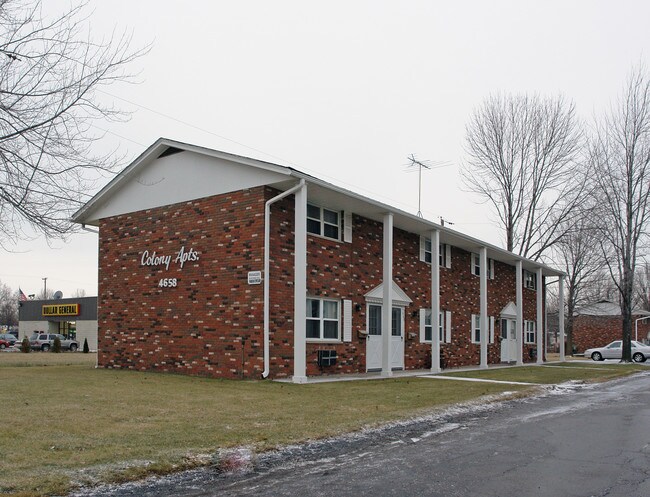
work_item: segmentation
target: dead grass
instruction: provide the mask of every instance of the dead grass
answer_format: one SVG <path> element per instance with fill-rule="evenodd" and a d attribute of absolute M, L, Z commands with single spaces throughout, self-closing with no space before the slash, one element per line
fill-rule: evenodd
<path fill-rule="evenodd" d="M 4 419 L 15 420 L 12 429 L 0 432 L 0 452 L 4 461 L 0 493 L 27 496 L 62 494 L 78 483 L 138 478 L 151 473 L 163 473 L 208 462 L 218 449 L 246 445 L 261 450 L 284 444 L 325 437 L 419 414 L 439 407 L 505 391 L 519 391 L 523 388 L 500 384 L 443 382 L 414 378 L 297 385 L 265 381 L 235 381 L 195 378 L 176 375 L 94 369 L 94 354 L 21 354 L 0 354 L 0 376 Z M 555 368 L 555 378 L 569 379 L 582 374 L 581 378 L 610 377 L 608 371 Z M 488 372 L 524 381 L 531 376 L 527 369 L 546 370 L 537 367 Z"/>
<path fill-rule="evenodd" d="M 635 364 L 604 364 L 583 362 L 575 363 L 566 362 L 541 366 L 527 366 L 514 368 L 492 369 L 484 370 L 446 373 L 448 376 L 523 382 L 538 384 L 554 384 L 572 380 L 595 382 L 605 381 L 632 374 L 636 372 L 650 370 L 647 366 Z"/>

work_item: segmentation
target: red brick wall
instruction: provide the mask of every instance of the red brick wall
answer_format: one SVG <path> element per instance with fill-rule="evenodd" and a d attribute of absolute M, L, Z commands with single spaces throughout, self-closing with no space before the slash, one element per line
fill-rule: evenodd
<path fill-rule="evenodd" d="M 220 196 L 167 206 L 103 220 L 100 226 L 99 255 L 99 297 L 98 301 L 99 345 L 99 366 L 237 378 L 259 377 L 263 368 L 262 341 L 262 285 L 247 286 L 247 271 L 262 269 L 264 206 L 263 188 L 255 188 Z M 158 267 L 140 266 L 143 251 L 174 255 L 182 247 L 198 251 L 199 261 L 186 262 L 183 269 L 172 262 L 168 271 Z M 177 278 L 177 288 L 158 288 L 160 278 Z"/>
<path fill-rule="evenodd" d="M 353 242 L 349 243 L 308 235 L 307 292 L 309 296 L 338 299 L 351 299 L 353 304 L 352 342 L 307 343 L 307 375 L 366 372 L 365 339 L 358 333 L 366 328 L 366 301 L 364 295 L 382 283 L 383 224 L 354 214 L 353 219 Z M 276 377 L 293 375 L 293 334 L 292 322 L 293 316 L 293 197 L 288 197 L 273 206 L 272 221 L 271 308 L 272 322 L 277 325 L 271 340 L 271 375 Z M 441 311 L 452 311 L 452 344 L 442 344 L 441 351 L 445 368 L 480 364 L 480 345 L 471 343 L 470 326 L 471 314 L 480 314 L 479 277 L 470 273 L 470 252 L 453 247 L 451 269 L 441 268 Z M 413 302 L 405 311 L 405 369 L 429 368 L 431 364 L 430 345 L 419 341 L 419 309 L 430 307 L 431 266 L 419 260 L 419 236 L 395 228 L 394 236 L 393 278 Z M 515 267 L 495 262 L 495 279 L 488 281 L 488 315 L 495 316 L 495 343 L 488 346 L 488 363 L 500 363 L 499 335 L 500 329 L 498 318 L 502 309 L 516 298 Z M 535 320 L 536 292 L 523 288 L 525 320 Z M 317 363 L 318 349 L 335 349 L 338 356 L 337 364 L 320 369 Z M 536 345 L 525 345 L 523 357 L 526 362 L 531 361 L 528 351 Z"/>
<path fill-rule="evenodd" d="M 106 219 L 100 224 L 99 267 L 99 366 L 172 372 L 232 378 L 259 378 L 263 369 L 263 285 L 247 285 L 247 271 L 263 270 L 264 202 L 279 193 L 270 187 L 260 187 Z M 354 215 L 352 244 L 308 235 L 307 295 L 353 301 L 352 342 L 307 343 L 307 375 L 365 372 L 365 339 L 358 333 L 366 329 L 366 293 L 382 283 L 383 224 Z M 292 195 L 274 204 L 271 217 L 270 314 L 270 377 L 293 376 L 293 357 L 294 201 Z M 452 343 L 441 345 L 444 367 L 480 364 L 480 345 L 470 343 L 470 316 L 479 313 L 479 278 L 470 273 L 470 252 L 453 247 L 451 269 L 441 268 L 441 310 L 452 312 Z M 394 229 L 394 280 L 414 302 L 405 311 L 405 368 L 430 368 L 430 345 L 419 342 L 419 309 L 430 306 L 430 265 L 419 261 L 419 236 Z M 495 342 L 489 346 L 488 359 L 491 364 L 500 362 L 498 315 L 508 302 L 515 301 L 515 267 L 495 262 L 495 280 L 488 280 L 488 314 L 496 317 Z M 199 253 L 199 260 L 187 262 L 182 269 L 172 262 L 169 269 L 140 265 L 143 251 L 172 256 L 183 246 Z M 337 365 L 321 369 L 317 364 L 318 349 L 335 349 L 338 354 Z M 536 292 L 524 288 L 524 319 L 535 320 Z M 160 278 L 177 278 L 176 288 L 158 288 Z M 530 360 L 526 349 L 523 359 Z"/>
<path fill-rule="evenodd" d="M 621 316 L 595 316 L 582 315 L 574 317 L 573 343 L 578 353 L 583 353 L 587 348 L 602 347 L 614 341 L 622 339 L 622 320 Z M 650 320 L 646 320 L 638 322 L 638 335 L 639 341 L 646 339 L 650 330 Z M 632 339 L 635 339 L 635 333 L 634 320 L 640 317 L 636 315 L 633 316 L 632 333 Z"/>

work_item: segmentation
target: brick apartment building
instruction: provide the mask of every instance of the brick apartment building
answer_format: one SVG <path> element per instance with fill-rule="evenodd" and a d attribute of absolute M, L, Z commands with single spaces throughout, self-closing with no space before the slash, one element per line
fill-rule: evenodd
<path fill-rule="evenodd" d="M 622 316 L 619 304 L 608 301 L 602 301 L 583 306 L 576 310 L 576 314 L 574 318 L 573 343 L 577 352 L 581 353 L 590 348 L 603 347 L 611 342 L 622 338 Z M 650 312 L 641 310 L 635 309 L 632 316 L 633 323 L 632 332 L 632 339 L 647 343 L 650 338 Z"/>
<path fill-rule="evenodd" d="M 333 185 L 291 168 L 160 138 L 73 216 L 76 222 L 99 227 L 98 366 L 160 371 L 228 378 L 292 377 L 297 383 L 315 375 L 377 371 L 389 377 L 395 369 L 427 369 L 512 362 L 542 361 L 545 281 L 550 276 L 555 282 L 562 273 L 458 232 Z"/>

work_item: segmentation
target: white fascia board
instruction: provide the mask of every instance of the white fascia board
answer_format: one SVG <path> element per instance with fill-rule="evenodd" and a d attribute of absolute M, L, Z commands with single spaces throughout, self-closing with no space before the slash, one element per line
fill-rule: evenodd
<path fill-rule="evenodd" d="M 409 232 L 427 236 L 432 229 L 440 230 L 440 242 L 461 248 L 470 252 L 477 252 L 481 247 L 485 247 L 489 258 L 514 266 L 518 260 L 521 260 L 524 269 L 531 271 L 541 268 L 544 276 L 558 276 L 565 275 L 565 273 L 544 264 L 525 258 L 501 248 L 422 218 L 389 205 L 369 198 L 346 189 L 332 184 L 291 168 L 291 175 L 300 179 L 304 179 L 309 183 L 334 192 L 349 198 L 353 203 L 357 203 L 357 207 L 352 205 L 344 207 L 356 213 L 367 217 L 368 213 L 363 211 L 362 205 L 368 206 L 374 215 L 370 218 L 381 222 L 381 215 L 386 212 L 394 213 L 394 226 Z"/>

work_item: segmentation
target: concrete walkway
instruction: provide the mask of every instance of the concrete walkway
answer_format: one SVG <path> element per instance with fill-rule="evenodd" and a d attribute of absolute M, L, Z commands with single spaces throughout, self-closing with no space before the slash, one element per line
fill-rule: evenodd
<path fill-rule="evenodd" d="M 308 377 L 307 384 L 347 381 L 378 380 L 395 378 L 414 377 L 439 377 L 445 379 L 469 380 L 466 378 L 439 376 L 449 372 L 478 371 L 486 371 L 478 365 L 461 367 L 445 369 L 438 373 L 432 373 L 430 369 L 407 370 L 398 370 L 392 371 L 392 376 L 382 376 L 382 372 L 374 372 L 320 376 L 316 376 Z M 539 366 L 535 363 L 526 363 L 520 366 L 513 363 L 506 363 L 502 364 L 489 364 L 487 370 L 533 366 Z M 291 377 L 274 380 L 274 381 L 286 383 L 292 383 Z M 478 380 L 481 381 L 499 383 L 513 383 L 494 380 Z"/>

